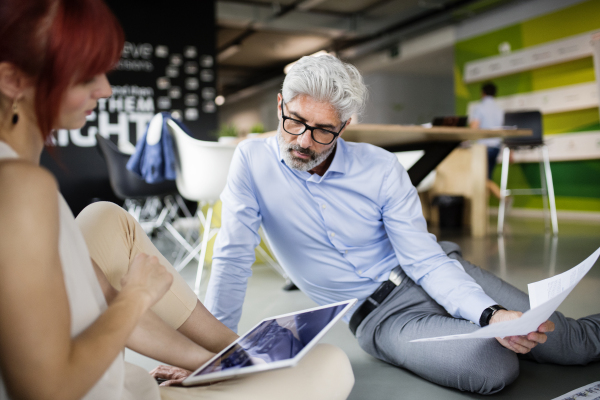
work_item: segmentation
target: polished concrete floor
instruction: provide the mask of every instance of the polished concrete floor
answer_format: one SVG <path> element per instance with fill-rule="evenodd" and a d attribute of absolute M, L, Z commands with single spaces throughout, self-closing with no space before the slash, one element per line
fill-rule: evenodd
<path fill-rule="evenodd" d="M 450 240 L 460 244 L 466 259 L 496 274 L 526 292 L 527 284 L 565 271 L 582 261 L 600 246 L 600 223 L 580 221 L 576 222 L 561 221 L 559 237 L 545 236 L 543 220 L 511 218 L 509 222 L 506 235 L 500 240 L 494 235 L 479 239 L 472 239 L 466 231 L 443 232 L 432 228 L 439 240 Z M 441 387 L 426 381 L 407 371 L 396 368 L 373 358 L 362 351 L 344 322 L 339 322 L 321 341 L 335 344 L 343 349 L 351 360 L 356 380 L 355 386 L 349 398 L 354 400 L 373 399 L 427 398 L 432 399 L 478 399 L 484 397 Z M 551 399 L 587 384 L 600 380 L 600 363 L 584 366 L 568 366 L 542 365 L 522 360 L 520 376 L 517 381 L 501 392 L 490 397 L 501 399 Z M 313 302 L 300 292 L 285 292 L 281 289 L 285 281 L 273 270 L 265 264 L 256 264 L 250 280 L 239 328 L 242 333 L 264 318 L 314 306 Z M 599 261 L 558 309 L 570 317 L 579 317 L 600 312 L 600 263 Z M 128 352 L 125 358 L 148 369 L 158 365 L 156 361 Z M 195 265 L 191 264 L 181 272 L 191 285 L 195 276 Z M 201 298 L 202 300 L 210 271 L 205 271 Z"/>

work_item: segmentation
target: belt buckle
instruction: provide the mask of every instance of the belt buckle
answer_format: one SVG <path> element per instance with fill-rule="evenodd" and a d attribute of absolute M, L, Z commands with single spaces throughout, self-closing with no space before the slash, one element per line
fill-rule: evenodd
<path fill-rule="evenodd" d="M 395 285 L 398 286 L 400 285 L 402 281 L 402 277 L 400 273 L 401 270 L 399 266 L 398 266 L 391 271 L 388 279 Z"/>

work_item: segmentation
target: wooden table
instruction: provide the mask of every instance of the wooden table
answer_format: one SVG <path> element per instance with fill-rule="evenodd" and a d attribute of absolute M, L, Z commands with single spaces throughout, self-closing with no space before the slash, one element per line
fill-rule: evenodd
<path fill-rule="evenodd" d="M 424 155 L 407 172 L 415 187 L 448 156 L 462 141 L 488 138 L 533 135 L 531 130 L 517 129 L 495 130 L 472 129 L 467 127 L 433 127 L 371 124 L 358 124 L 348 126 L 343 136 L 346 141 L 364 142 L 379 146 L 393 152 L 397 152 L 413 150 L 424 150 Z M 461 166 L 460 174 L 468 183 L 462 181 L 462 189 L 467 191 L 470 202 L 470 213 L 469 217 L 472 237 L 481 237 L 487 234 L 488 220 L 488 197 L 486 188 L 487 174 L 487 153 L 484 146 L 474 145 L 469 155 L 470 159 L 457 160 L 465 155 L 449 159 L 447 164 Z M 446 187 L 445 194 L 459 194 L 451 187 Z"/>
<path fill-rule="evenodd" d="M 355 124 L 348 126 L 343 134 L 343 138 L 348 141 L 369 143 L 383 148 L 392 152 L 397 152 L 413 150 L 423 150 L 425 153 L 423 157 L 409 169 L 408 173 L 414 186 L 418 185 L 432 170 L 436 168 L 443 159 L 463 141 L 487 138 L 518 136 L 527 136 L 532 134 L 531 130 L 514 129 L 502 130 L 493 130 L 473 129 L 465 127 L 433 127 L 429 128 L 418 125 Z"/>
<path fill-rule="evenodd" d="M 415 187 L 448 156 L 462 141 L 489 138 L 532 135 L 532 131 L 525 129 L 512 129 L 494 130 L 474 129 L 466 127 L 427 127 L 416 125 L 353 124 L 352 124 L 345 129 L 342 137 L 347 141 L 369 143 L 383 148 L 392 152 L 398 152 L 416 150 L 424 150 L 424 155 L 407 171 L 412 182 Z M 487 232 L 487 192 L 485 186 L 487 178 L 487 154 L 483 146 L 474 146 L 472 160 L 468 163 L 471 167 L 468 175 L 470 180 L 471 190 L 471 232 L 473 236 L 484 236 Z M 270 132 L 257 136 L 262 137 L 274 136 L 277 132 Z"/>

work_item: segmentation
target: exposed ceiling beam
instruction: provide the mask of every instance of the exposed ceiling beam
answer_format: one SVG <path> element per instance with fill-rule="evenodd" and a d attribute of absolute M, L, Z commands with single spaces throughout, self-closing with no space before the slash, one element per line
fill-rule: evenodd
<path fill-rule="evenodd" d="M 311 14 L 320 14 L 341 17 L 348 17 L 353 13 L 346 13 L 342 12 L 318 9 L 314 9 L 315 6 L 326 0 L 302 0 L 297 3 L 296 9 Z M 276 12 L 281 9 L 291 5 L 285 6 L 275 2 L 265 2 L 254 0 L 217 0 L 217 5 L 228 3 L 256 7 L 273 12 Z M 392 0 L 384 0 L 387 1 L 394 1 Z"/>
<path fill-rule="evenodd" d="M 423 12 L 415 17 L 398 21 L 401 15 L 395 15 L 374 20 L 365 18 L 360 24 L 370 24 L 371 31 L 359 30 L 352 31 L 352 22 L 356 23 L 356 13 L 351 17 L 346 17 L 336 20 L 343 21 L 346 26 L 338 37 L 332 37 L 331 45 L 326 49 L 336 51 L 340 57 L 349 60 L 355 59 L 369 53 L 386 48 L 393 44 L 449 24 L 465 17 L 473 15 L 501 4 L 505 4 L 517 0 L 458 0 L 449 4 L 437 3 L 435 7 L 428 3 L 428 8 L 423 7 Z M 235 40 L 258 31 L 274 31 L 283 24 L 290 33 L 293 24 L 307 26 L 313 29 L 318 29 L 318 23 L 316 15 L 299 12 L 296 8 L 306 0 L 298 0 L 275 12 L 252 20 L 250 27 Z M 251 80 L 246 81 L 244 87 L 254 87 L 262 82 L 281 76 L 281 67 L 277 65 L 272 65 L 253 76 Z M 380 0 L 363 9 L 359 13 L 368 13 L 395 0 Z M 230 95 L 245 89 L 238 84 L 237 87 L 228 87 L 226 91 Z M 290 14 L 288 18 L 276 21 L 286 14 Z M 247 3 L 246 0 L 233 0 L 239 3 Z M 223 2 L 231 5 L 232 1 L 227 0 Z M 258 24 L 257 20 L 268 21 Z M 219 17 L 222 15 L 218 10 Z M 252 14 L 255 18 L 257 13 Z M 254 32 L 249 31 L 254 28 Z"/>
<path fill-rule="evenodd" d="M 313 10 L 301 11 L 296 8 L 305 0 L 298 0 L 290 5 L 274 7 L 268 3 L 258 2 L 249 2 L 237 0 L 225 0 L 216 2 L 217 21 L 221 25 L 231 26 L 240 29 L 248 29 L 293 32 L 299 32 L 322 35 L 330 37 L 338 37 L 345 34 L 351 26 L 352 16 L 344 13 L 324 12 Z"/>
<path fill-rule="evenodd" d="M 307 11 L 313 8 L 326 0 L 304 0 L 299 4 L 297 5 L 297 9 L 301 11 Z"/>
<path fill-rule="evenodd" d="M 368 52 L 380 49 L 382 46 L 396 42 L 406 36 L 428 28 L 452 21 L 455 12 L 474 3 L 480 2 L 483 0 L 460 0 L 448 5 L 443 5 L 439 8 L 431 9 L 421 14 L 407 20 L 403 20 L 389 26 L 372 34 L 363 36 L 359 38 L 345 41 L 338 41 L 334 50 L 340 54 L 343 58 L 353 58 L 361 56 Z"/>
<path fill-rule="evenodd" d="M 358 14 L 366 14 L 384 5 L 394 1 L 395 0 L 380 0 L 358 11 Z"/>

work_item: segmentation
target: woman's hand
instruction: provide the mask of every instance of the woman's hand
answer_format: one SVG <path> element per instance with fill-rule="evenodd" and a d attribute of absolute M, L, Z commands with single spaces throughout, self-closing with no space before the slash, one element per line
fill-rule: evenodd
<path fill-rule="evenodd" d="M 545 343 L 547 339 L 547 335 L 544 333 L 554 331 L 554 323 L 550 321 L 546 321 L 538 327 L 537 332 L 530 332 L 529 334 L 520 336 L 511 336 L 503 338 L 496 338 L 501 345 L 515 352 L 516 353 L 525 354 L 529 352 L 536 346 L 541 343 Z M 521 318 L 522 313 L 517 311 L 499 310 L 494 314 L 490 320 L 490 324 Z"/>
<path fill-rule="evenodd" d="M 169 386 L 180 385 L 182 381 L 190 375 L 192 371 L 177 367 L 164 365 L 161 365 L 150 371 L 150 375 L 154 378 L 165 379 L 167 380 L 163 382 L 159 386 Z"/>
<path fill-rule="evenodd" d="M 159 263 L 157 257 L 140 253 L 134 259 L 127 273 L 121 280 L 122 289 L 121 294 L 135 293 L 147 299 L 149 308 L 162 298 L 171 286 L 174 277 L 168 272 L 166 268 Z"/>

